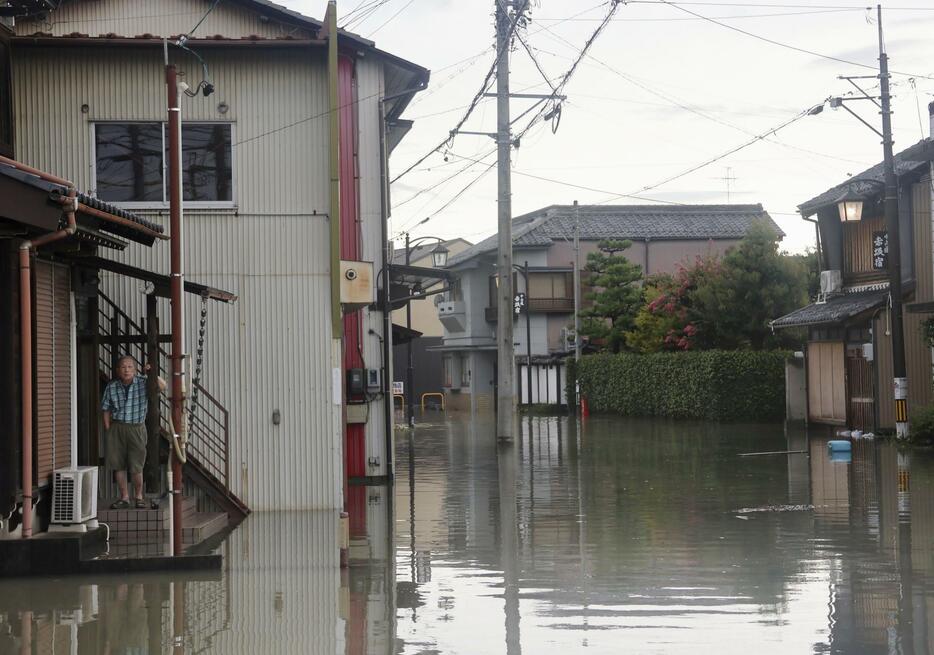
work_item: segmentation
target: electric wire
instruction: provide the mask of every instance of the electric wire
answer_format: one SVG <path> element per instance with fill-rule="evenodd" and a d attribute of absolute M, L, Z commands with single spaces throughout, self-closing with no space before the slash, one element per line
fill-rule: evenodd
<path fill-rule="evenodd" d="M 568 70 L 562 75 L 558 84 L 552 87 L 553 91 L 545 100 L 545 104 L 520 132 L 512 138 L 517 142 L 524 136 L 544 117 L 550 113 L 560 112 L 560 106 L 549 108 L 549 102 L 554 103 L 573 76 L 581 61 L 587 54 L 593 44 L 612 19 L 622 1 L 618 0 L 610 0 L 610 8 L 604 18 L 584 44 L 580 50 L 579 55 Z M 412 229 L 426 223 L 448 207 L 495 166 L 497 162 L 493 162 L 453 197 L 441 207 L 408 229 Z M 449 143 L 449 139 L 391 181 L 395 182 L 400 177 L 414 168 L 443 146 Z M 509 33 L 515 32 L 515 26 L 520 16 L 517 12 Z M 506 44 L 512 39 L 507 35 Z"/>
<path fill-rule="evenodd" d="M 755 3 L 733 2 L 716 2 L 681 0 L 677 3 L 683 5 L 706 6 L 739 7 L 748 8 L 783 8 L 792 9 L 796 8 L 803 9 L 856 9 L 863 10 L 872 8 L 865 5 L 814 5 L 809 3 L 803 4 L 779 3 Z M 934 7 L 892 7 L 886 6 L 885 10 L 908 11 L 934 11 Z M 662 0 L 628 0 L 628 4 L 667 4 Z"/>
<path fill-rule="evenodd" d="M 762 41 L 776 46 L 817 57 L 844 64 L 877 71 L 876 66 L 853 61 L 796 46 L 765 37 L 719 21 L 682 6 L 678 3 L 667 0 L 658 0 L 659 3 L 664 4 L 716 25 Z M 904 76 L 934 80 L 934 76 L 925 75 L 889 70 L 890 74 L 895 74 Z"/>
<path fill-rule="evenodd" d="M 384 27 L 398 16 L 414 2 L 414 0 L 408 0 L 408 2 L 375 29 L 368 34 L 368 38 L 371 38 Z"/>
<path fill-rule="evenodd" d="M 390 184 L 394 183 L 409 173 L 431 156 L 450 143 L 453 137 L 466 122 L 492 84 L 494 74 L 496 70 L 496 62 L 502 53 L 497 50 L 497 56 L 485 76 L 479 90 L 469 104 L 466 112 L 449 133 L 441 142 L 418 159 L 408 167 L 390 180 Z M 521 16 L 521 12 L 514 12 L 514 16 L 511 22 L 505 38 L 503 48 L 508 48 Z"/>
<path fill-rule="evenodd" d="M 589 58 L 606 69 L 628 82 L 676 107 L 710 121 L 741 132 L 749 136 L 757 136 L 752 132 L 735 124 L 702 111 L 679 100 L 675 97 L 653 88 L 589 53 Z M 852 160 L 785 143 L 773 138 L 765 141 L 782 147 L 829 159 L 851 163 L 863 163 Z M 576 49 L 575 45 L 549 28 L 544 29 L 572 49 Z M 853 92 L 848 92 L 842 95 L 852 95 Z"/>
<path fill-rule="evenodd" d="M 781 130 L 814 113 L 820 105 L 809 108 L 799 113 L 790 119 L 758 135 L 753 138 L 718 155 L 650 185 L 644 186 L 631 193 L 639 193 L 652 190 L 693 173 L 763 140 Z M 625 195 L 619 194 L 613 197 L 604 200 L 597 204 L 602 204 Z"/>

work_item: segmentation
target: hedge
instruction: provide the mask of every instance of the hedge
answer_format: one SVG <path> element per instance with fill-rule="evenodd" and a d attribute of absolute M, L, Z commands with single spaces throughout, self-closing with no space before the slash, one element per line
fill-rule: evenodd
<path fill-rule="evenodd" d="M 721 421 L 768 421 L 783 420 L 785 412 L 785 362 L 790 353 L 783 351 L 697 351 L 647 354 L 597 354 L 583 357 L 578 365 L 569 359 L 568 374 L 569 397 L 573 397 L 574 382 L 579 376 L 581 392 L 587 399 L 591 411 L 633 415 L 699 419 Z"/>

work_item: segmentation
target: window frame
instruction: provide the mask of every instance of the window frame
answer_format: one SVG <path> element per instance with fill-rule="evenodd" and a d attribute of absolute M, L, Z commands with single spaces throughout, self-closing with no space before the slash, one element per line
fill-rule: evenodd
<path fill-rule="evenodd" d="M 181 200 L 184 209 L 237 209 L 237 175 L 233 148 L 236 141 L 236 123 L 232 121 L 204 120 L 182 121 L 182 127 L 189 125 L 228 125 L 230 129 L 231 157 L 230 165 L 231 171 L 230 185 L 231 193 L 231 201 L 193 201 Z M 101 125 L 157 124 L 162 125 L 162 152 L 166 153 L 167 145 L 166 132 L 169 124 L 164 120 L 89 120 L 90 139 L 91 196 L 97 197 L 97 171 L 96 126 Z M 168 163 L 164 153 L 162 171 L 163 201 L 106 201 L 115 206 L 132 210 L 166 210 L 170 208 L 168 183 Z"/>

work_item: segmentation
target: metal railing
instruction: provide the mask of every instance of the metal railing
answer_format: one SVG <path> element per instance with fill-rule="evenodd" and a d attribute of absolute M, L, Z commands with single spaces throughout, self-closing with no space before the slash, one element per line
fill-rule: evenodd
<path fill-rule="evenodd" d="M 196 404 L 189 406 L 189 436 L 188 451 L 189 459 L 223 486 L 225 490 L 229 490 L 229 411 L 200 384 L 196 384 L 198 391 Z M 124 355 L 131 355 L 143 366 L 150 364 L 149 374 L 167 377 L 169 369 L 169 353 L 159 345 L 157 361 L 147 362 L 146 331 L 104 294 L 99 292 L 98 313 L 99 333 L 101 337 L 99 353 L 99 366 L 109 380 L 113 378 L 118 359 Z M 160 397 L 160 425 L 166 434 L 172 434 L 171 421 L 171 401 L 164 392 Z M 113 337 L 125 340 L 118 344 Z"/>
<path fill-rule="evenodd" d="M 527 300 L 528 311 L 535 313 L 564 313 L 573 312 L 574 308 L 574 298 L 538 298 L 534 297 Z M 484 309 L 485 315 L 485 320 L 490 323 L 494 323 L 498 321 L 497 310 L 497 303 L 494 303 Z"/>

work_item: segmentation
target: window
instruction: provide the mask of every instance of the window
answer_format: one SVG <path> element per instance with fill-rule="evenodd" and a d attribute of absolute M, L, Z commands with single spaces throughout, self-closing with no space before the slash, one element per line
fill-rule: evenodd
<path fill-rule="evenodd" d="M 460 387 L 465 388 L 470 386 L 470 378 L 469 355 L 460 355 Z"/>
<path fill-rule="evenodd" d="M 442 358 L 442 369 L 443 387 L 449 388 L 453 386 L 453 355 L 444 355 Z"/>
<path fill-rule="evenodd" d="M 570 279 L 571 274 L 566 272 L 556 272 L 552 273 L 530 273 L 529 288 L 529 297 L 539 299 L 565 299 L 571 297 L 570 293 L 573 285 Z"/>
<path fill-rule="evenodd" d="M 167 124 L 156 122 L 136 122 L 132 123 L 99 123 L 94 125 L 96 196 L 102 200 L 119 203 L 164 204 L 168 202 L 168 187 L 166 179 L 168 153 Z M 232 202 L 232 129 L 230 123 L 189 123 L 182 126 L 182 150 L 181 154 L 183 201 L 216 204 Z"/>

